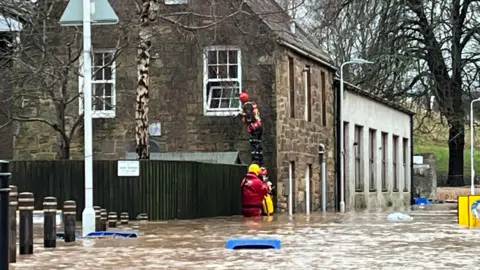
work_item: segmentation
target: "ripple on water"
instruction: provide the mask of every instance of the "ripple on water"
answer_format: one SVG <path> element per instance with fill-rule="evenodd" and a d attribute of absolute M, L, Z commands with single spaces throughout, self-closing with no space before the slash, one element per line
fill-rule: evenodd
<path fill-rule="evenodd" d="M 290 218 L 286 216 L 276 216 L 272 222 L 259 222 L 247 221 L 239 217 L 160 222 L 139 225 L 141 230 L 141 237 L 137 239 L 110 239 L 78 241 L 74 244 L 66 245 L 62 241 L 57 242 L 58 248 L 46 250 L 41 247 L 43 243 L 41 238 L 35 239 L 35 254 L 31 256 L 18 256 L 18 261 L 12 269 L 116 269 L 258 269 L 436 269 L 477 269 L 478 262 L 472 254 L 480 252 L 480 231 L 460 228 L 455 224 L 455 214 L 450 211 L 424 211 L 411 213 L 415 220 L 410 222 L 390 223 L 386 220 L 387 213 L 360 213 L 313 215 L 309 217 L 297 216 Z M 282 250 L 225 250 L 225 240 L 232 237 L 276 237 L 282 241 Z M 41 235 L 41 230 L 36 229 L 36 235 Z"/>

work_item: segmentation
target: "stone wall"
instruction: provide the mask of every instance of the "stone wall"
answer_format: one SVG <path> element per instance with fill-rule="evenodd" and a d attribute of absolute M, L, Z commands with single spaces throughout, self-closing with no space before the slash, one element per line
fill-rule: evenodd
<path fill-rule="evenodd" d="M 418 162 L 413 164 L 414 169 L 413 192 L 415 197 L 435 198 L 435 194 L 437 186 L 436 161 L 434 153 L 423 153 L 415 155 L 415 159 Z"/>
<path fill-rule="evenodd" d="M 311 199 L 312 205 L 311 210 L 313 211 L 319 208 L 321 199 L 321 187 L 320 176 L 321 170 L 318 155 L 318 143 L 323 143 L 326 148 L 327 188 L 327 207 L 332 210 L 335 206 L 335 172 L 334 149 L 334 124 L 335 126 L 333 103 L 334 105 L 333 77 L 331 72 L 317 63 L 302 57 L 286 49 L 279 49 L 276 59 L 277 63 L 276 76 L 276 97 L 277 119 L 276 127 L 277 131 L 277 169 L 278 207 L 281 213 L 287 211 L 289 170 L 290 162 L 295 162 L 293 190 L 294 212 L 300 212 L 305 211 L 305 177 L 308 164 L 312 165 L 311 180 L 311 189 L 313 193 Z M 305 102 L 303 70 L 307 64 L 311 69 L 312 117 L 311 122 L 304 120 L 304 110 Z M 295 118 L 290 118 L 289 87 L 289 56 L 294 58 L 295 86 Z M 326 105 L 327 119 L 326 126 L 322 126 L 321 121 L 322 116 L 321 83 L 321 71 L 325 72 L 326 86 Z"/>
<path fill-rule="evenodd" d="M 234 45 L 240 48 L 242 55 L 242 79 L 243 88 L 259 105 L 264 125 L 264 152 L 268 166 L 272 168 L 275 148 L 275 108 L 273 100 L 274 64 L 272 55 L 274 50 L 274 41 L 265 25 L 252 15 L 239 14 L 234 18 L 227 20 L 216 26 L 195 31 L 188 31 L 175 24 L 162 21 L 152 24 L 153 42 L 150 67 L 151 77 L 150 104 L 149 118 L 151 122 L 160 122 L 162 127 L 162 136 L 150 138 L 159 145 L 162 152 L 187 151 L 241 151 L 241 159 L 246 162 L 250 161 L 248 138 L 245 125 L 229 116 L 203 116 L 203 75 L 204 47 L 214 45 Z M 94 159 L 110 159 L 123 158 L 134 140 L 134 107 L 137 75 L 136 56 L 136 40 L 139 29 L 131 28 L 129 38 L 129 46 L 125 47 L 117 59 L 116 86 L 116 117 L 112 119 L 94 119 Z M 15 141 L 15 159 L 57 159 L 59 141 L 52 129 L 41 123 L 23 123 Z M 122 31 L 121 25 L 115 27 L 105 26 L 93 28 L 94 48 L 110 48 L 115 45 L 115 35 Z M 83 158 L 83 127 L 77 130 L 72 144 L 71 158 Z M 122 9 L 114 4 L 119 1 L 112 3 L 118 13 L 121 22 L 131 20 L 135 8 L 127 6 Z M 167 7 L 161 4 L 159 12 L 164 14 L 184 10 L 182 6 Z M 211 12 L 209 6 L 189 5 L 188 9 L 194 9 L 200 13 Z M 72 78 L 72 91 L 78 91 L 78 78 Z M 217 5 L 218 16 L 225 12 L 224 7 Z M 77 102 L 73 102 L 74 111 L 78 112 Z"/>

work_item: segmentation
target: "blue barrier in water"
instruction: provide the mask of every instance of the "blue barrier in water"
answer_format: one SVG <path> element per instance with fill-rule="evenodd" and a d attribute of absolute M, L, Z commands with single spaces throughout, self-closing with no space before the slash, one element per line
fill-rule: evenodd
<path fill-rule="evenodd" d="M 87 234 L 85 238 L 94 237 L 108 237 L 106 236 L 117 238 L 138 238 L 138 234 L 137 232 L 133 232 L 111 231 L 95 231 L 97 232 L 92 232 L 88 234 Z"/>
<path fill-rule="evenodd" d="M 426 198 L 417 197 L 415 198 L 414 199 L 414 204 L 418 204 L 419 205 L 423 204 L 427 205 L 432 203 Z"/>
<path fill-rule="evenodd" d="M 236 239 L 228 239 L 226 242 L 226 248 L 229 249 L 279 249 L 281 248 L 281 244 L 280 240 L 271 238 L 263 239 L 254 239 L 242 238 L 238 238 Z"/>

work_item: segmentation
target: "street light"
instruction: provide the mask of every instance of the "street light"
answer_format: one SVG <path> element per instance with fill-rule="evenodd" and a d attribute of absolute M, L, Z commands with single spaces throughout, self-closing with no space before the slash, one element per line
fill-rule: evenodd
<path fill-rule="evenodd" d="M 345 212 L 344 183 L 344 159 L 345 155 L 344 150 L 345 152 L 344 145 L 344 135 L 343 112 L 343 100 L 344 88 L 343 71 L 343 67 L 349 64 L 373 64 L 374 62 L 363 59 L 355 59 L 342 63 L 340 69 L 340 93 L 339 97 L 340 103 L 340 111 L 339 115 L 340 129 L 340 147 L 341 151 L 340 168 L 340 173 L 339 177 L 340 181 L 340 211 L 341 213 Z"/>
<path fill-rule="evenodd" d="M 470 155 L 471 169 L 471 195 L 474 195 L 475 191 L 474 182 L 475 175 L 474 162 L 474 121 L 473 108 L 473 104 L 480 101 L 480 97 L 476 99 L 471 101 L 470 106 L 470 145 L 471 151 Z"/>

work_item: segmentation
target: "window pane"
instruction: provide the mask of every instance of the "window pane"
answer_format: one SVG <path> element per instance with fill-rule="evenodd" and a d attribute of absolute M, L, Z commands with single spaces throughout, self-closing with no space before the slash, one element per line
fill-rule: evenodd
<path fill-rule="evenodd" d="M 229 103 L 230 105 L 229 99 L 222 99 L 220 104 L 220 108 L 229 108 Z"/>
<path fill-rule="evenodd" d="M 105 110 L 112 110 L 113 106 L 112 105 L 112 98 L 110 97 L 106 97 L 105 100 Z"/>
<path fill-rule="evenodd" d="M 102 80 L 103 78 L 102 70 L 98 70 L 101 68 L 99 67 L 95 67 L 94 70 L 94 80 Z"/>
<path fill-rule="evenodd" d="M 104 76 L 104 80 L 111 80 L 112 78 L 112 70 L 111 66 L 107 66 L 109 67 L 105 67 L 103 70 Z"/>
<path fill-rule="evenodd" d="M 212 91 L 212 98 L 220 98 L 221 96 L 221 91 L 223 91 L 219 88 L 213 88 Z"/>
<path fill-rule="evenodd" d="M 103 53 L 94 53 L 94 58 L 93 60 L 94 66 L 101 67 L 103 66 Z"/>
<path fill-rule="evenodd" d="M 208 78 L 217 78 L 217 67 L 215 66 L 209 66 L 208 69 Z"/>
<path fill-rule="evenodd" d="M 93 102 L 93 109 L 97 111 L 99 111 L 103 110 L 103 105 L 102 98 L 96 97 L 94 97 Z"/>
<path fill-rule="evenodd" d="M 219 108 L 219 103 L 220 103 L 219 99 L 212 99 L 210 104 L 210 108 Z"/>
<path fill-rule="evenodd" d="M 104 92 L 104 84 L 94 84 L 94 89 L 93 94 L 95 97 L 99 97 L 103 96 Z"/>
<path fill-rule="evenodd" d="M 236 108 L 240 107 L 240 102 L 238 98 L 234 97 L 235 98 L 230 98 L 230 108 Z"/>
<path fill-rule="evenodd" d="M 229 51 L 228 53 L 229 59 L 229 63 L 237 63 L 237 51 Z"/>
<path fill-rule="evenodd" d="M 104 65 L 110 65 L 113 63 L 111 63 L 113 59 L 114 54 L 112 53 L 105 53 L 104 56 Z"/>
<path fill-rule="evenodd" d="M 229 78 L 238 78 L 238 66 L 235 65 L 231 66 L 233 65 L 229 66 Z"/>
<path fill-rule="evenodd" d="M 106 83 L 104 86 L 104 95 L 109 97 L 112 96 L 112 87 L 113 85 L 109 83 Z"/>
<path fill-rule="evenodd" d="M 218 66 L 218 78 L 228 78 L 227 70 L 227 66 Z"/>
<path fill-rule="evenodd" d="M 217 51 L 209 51 L 208 54 L 208 64 L 217 64 Z"/>
<path fill-rule="evenodd" d="M 227 51 L 218 51 L 218 64 L 227 64 Z"/>

